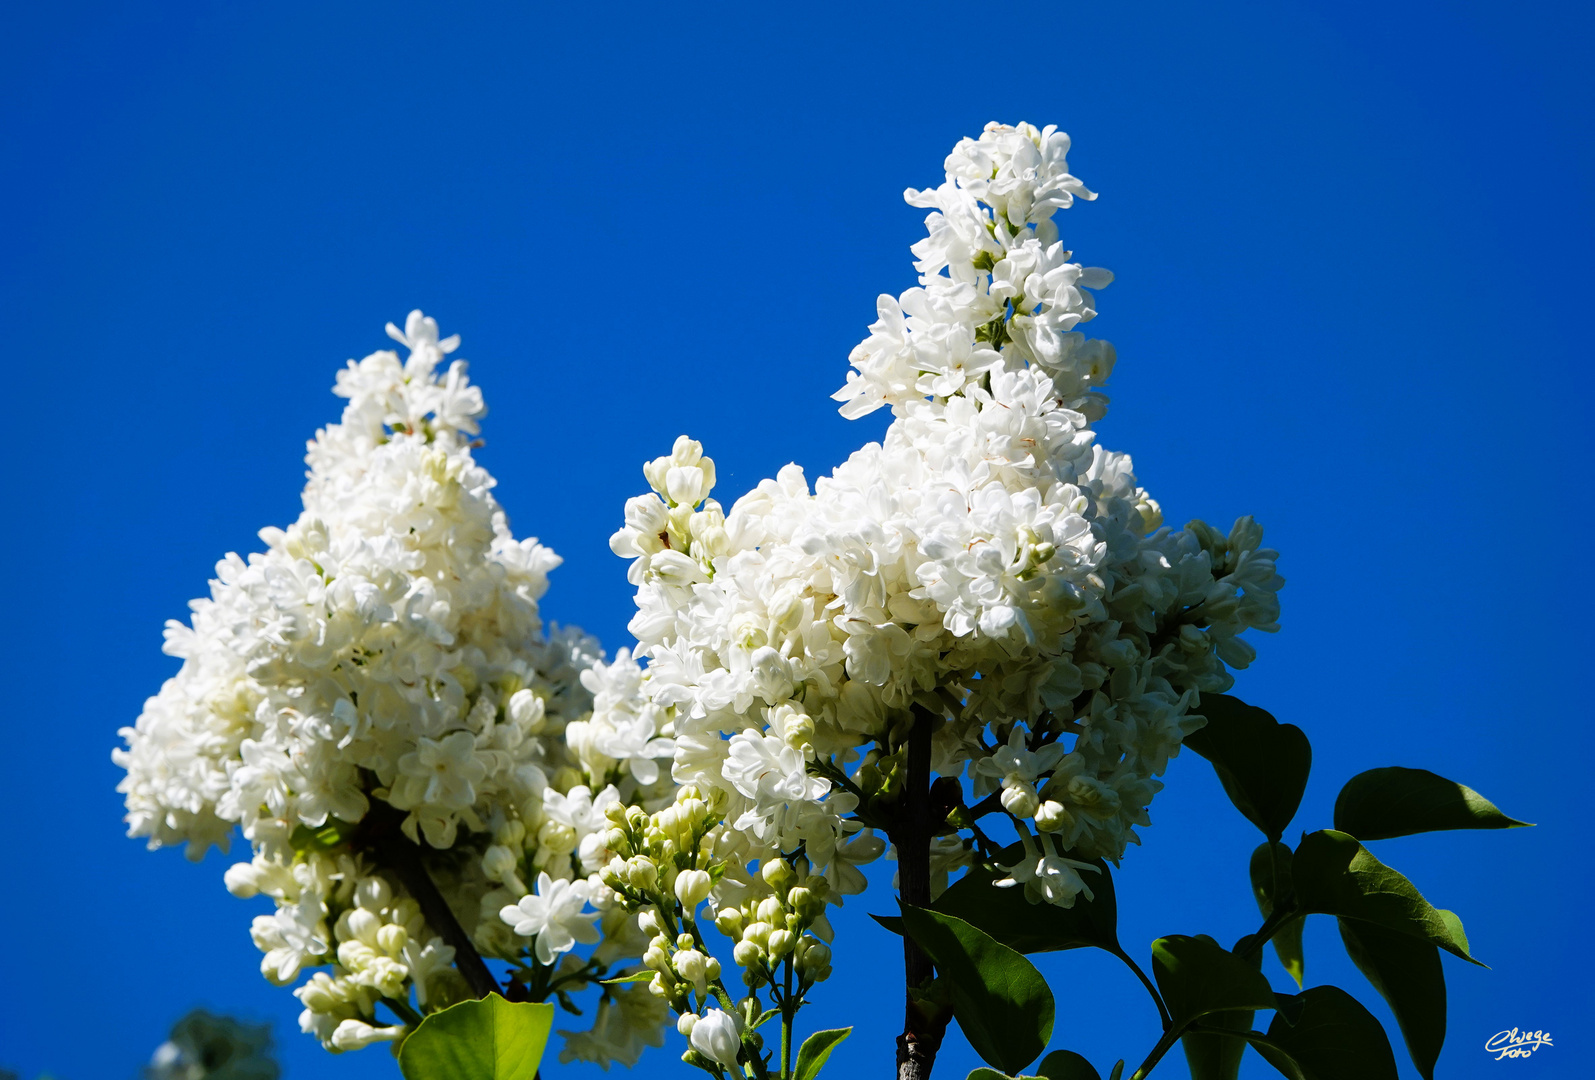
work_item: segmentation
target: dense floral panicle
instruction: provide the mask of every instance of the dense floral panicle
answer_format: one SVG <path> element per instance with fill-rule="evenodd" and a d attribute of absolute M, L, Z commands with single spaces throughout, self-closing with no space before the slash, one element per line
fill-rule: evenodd
<path fill-rule="evenodd" d="M 1113 275 L 1077 264 L 1059 239 L 1054 213 L 1091 194 L 1067 169 L 1068 137 L 1053 128 L 992 126 L 955 146 L 940 187 L 906 193 L 909 203 L 930 208 L 926 238 L 913 246 L 920 282 L 896 298 L 884 296 L 839 398 L 849 418 L 889 405 L 894 418 L 882 442 L 866 445 L 813 487 L 794 464 L 724 509 L 713 497 L 714 463 L 686 437 L 644 470 L 653 492 L 631 500 L 611 548 L 630 560 L 638 610 L 630 626 L 649 665 L 642 692 L 675 733 L 674 778 L 719 793 L 753 860 L 800 848 L 847 893 L 863 886 L 849 853 L 879 853 L 848 819 L 858 797 L 892 787 L 916 707 L 937 716 L 933 768 L 944 776 L 968 775 L 977 796 L 998 792 L 1031 853 L 1008 878 L 1034 899 L 1067 906 L 1084 886 L 1080 858 L 1120 858 L 1161 784 L 1156 778 L 1199 720 L 1199 694 L 1224 690 L 1254 655 L 1242 632 L 1277 629 L 1279 579 L 1258 527 L 1245 517 L 1226 536 L 1197 521 L 1178 532 L 1163 527 L 1159 506 L 1136 482 L 1128 456 L 1097 446 L 1092 425 L 1107 408 L 1101 388 L 1115 364 L 1113 348 L 1074 329 L 1097 314 L 1092 292 Z M 971 857 L 968 843 L 954 842 L 936 853 L 940 880 Z M 738 878 L 729 873 L 718 890 L 729 903 Z"/>
<path fill-rule="evenodd" d="M 433 867 L 442 889 L 482 952 L 547 965 L 598 935 L 592 926 L 614 899 L 600 881 L 607 804 L 667 804 L 671 787 L 655 763 L 671 751 L 656 729 L 661 710 L 640 699 L 638 667 L 625 652 L 606 665 L 596 640 L 573 628 L 544 630 L 537 605 L 560 558 L 533 539 L 516 539 L 492 492 L 496 483 L 471 452 L 486 406 L 459 359 L 443 366 L 459 338 L 440 339 L 435 321 L 413 311 L 403 329 L 387 328 L 410 355 L 380 350 L 339 372 L 335 392 L 347 400 L 342 417 L 309 442 L 302 515 L 288 527 L 261 530 L 265 551 L 221 560 L 208 597 L 194 600 L 189 624 L 169 623 L 165 650 L 184 664 L 147 705 L 114 758 L 123 768 L 130 833 L 158 846 L 184 843 L 196 859 L 240 825 L 254 856 L 227 873 L 236 895 L 270 895 L 277 910 L 254 921 L 265 977 L 285 985 L 324 967 L 296 991 L 306 1007 L 302 1025 L 335 1051 L 395 1038 L 405 1029 L 374 1020 L 375 1001 L 413 995 L 424 1010 L 463 992 L 453 953 L 386 867 L 377 865 L 357 826 L 375 811 L 398 818 L 411 840 L 455 854 Z M 498 912 L 551 897 L 542 916 L 508 927 Z M 610 1055 L 624 1057 L 647 1033 L 621 1035 Z M 614 941 L 636 932 L 617 922 Z"/>

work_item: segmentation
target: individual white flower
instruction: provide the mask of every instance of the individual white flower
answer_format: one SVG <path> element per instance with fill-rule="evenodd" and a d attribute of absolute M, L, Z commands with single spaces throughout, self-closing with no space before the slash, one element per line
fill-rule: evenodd
<path fill-rule="evenodd" d="M 585 880 L 575 882 L 553 879 L 545 871 L 538 876 L 535 892 L 521 898 L 517 904 L 503 907 L 500 918 L 522 937 L 534 937 L 537 959 L 544 964 L 552 963 L 556 955 L 569 951 L 578 942 L 595 944 L 600 938 L 593 924 L 599 913 L 584 910 L 590 898 L 590 888 Z"/>
<path fill-rule="evenodd" d="M 708 1009 L 691 1028 L 690 1041 L 692 1048 L 711 1060 L 728 1069 L 735 1069 L 741 1047 L 741 1024 L 739 1018 L 718 1009 Z"/>
<path fill-rule="evenodd" d="M 1071 907 L 1077 895 L 1083 892 L 1088 900 L 1095 895 L 1078 871 L 1085 870 L 1099 872 L 1095 865 L 1059 855 L 1053 847 L 1053 837 L 1043 834 L 1038 847 L 1027 831 L 1021 830 L 1023 854 L 1012 866 L 1002 867 L 1010 876 L 995 881 L 996 886 L 1004 888 L 1021 886 L 1032 902 L 1042 901 L 1062 907 Z"/>

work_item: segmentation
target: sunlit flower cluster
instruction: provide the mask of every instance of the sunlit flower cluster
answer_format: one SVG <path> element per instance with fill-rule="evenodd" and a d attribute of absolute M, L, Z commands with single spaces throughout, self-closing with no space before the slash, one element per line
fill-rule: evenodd
<path fill-rule="evenodd" d="M 341 418 L 309 442 L 302 515 L 288 528 L 261 530 L 264 552 L 222 559 L 209 597 L 193 601 L 190 624 L 168 623 L 166 651 L 184 662 L 123 735 L 128 747 L 117 752 L 131 833 L 157 846 L 185 843 L 193 859 L 240 827 L 254 855 L 227 872 L 227 885 L 237 896 L 269 895 L 277 907 L 251 929 L 268 979 L 287 986 L 318 968 L 295 992 L 305 1007 L 301 1026 L 335 1051 L 401 1038 L 419 1015 L 466 995 L 453 949 L 379 854 L 382 828 L 407 836 L 478 950 L 519 964 L 517 978 L 551 995 L 577 990 L 641 947 L 635 921 L 601 883 L 608 807 L 668 805 L 674 788 L 655 763 L 672 746 L 653 725 L 662 712 L 639 699 L 637 665 L 624 653 L 605 665 L 596 640 L 572 628 L 544 632 L 537 605 L 560 558 L 533 539 L 516 539 L 472 450 L 485 407 L 461 360 L 444 365 L 459 339 L 439 339 L 436 322 L 413 311 L 403 329 L 387 328 L 410 355 L 380 350 L 339 372 L 335 392 L 348 401 Z M 658 1016 L 615 1006 L 606 987 L 601 1027 L 582 1042 L 590 1057 L 634 1062 L 643 1041 L 658 1041 Z M 585 959 L 570 951 L 601 936 L 605 941 Z M 500 916 L 505 909 L 523 912 L 511 925 Z"/>
<path fill-rule="evenodd" d="M 725 509 L 713 497 L 715 465 L 686 437 L 643 470 L 653 492 L 631 500 L 611 548 L 629 559 L 639 607 L 631 627 L 649 664 L 642 692 L 675 730 L 675 779 L 719 794 L 753 861 L 798 850 L 844 894 L 863 886 L 853 864 L 879 852 L 878 840 L 856 832 L 860 802 L 890 797 L 902 774 L 906 736 L 919 714 L 935 725 L 933 771 L 968 778 L 975 798 L 994 795 L 1020 835 L 1022 852 L 1006 880 L 1037 900 L 1068 906 L 1083 888 L 1085 858 L 1120 858 L 1161 784 L 1157 778 L 1199 719 L 1200 693 L 1224 690 L 1255 655 L 1242 632 L 1277 629 L 1279 577 L 1256 524 L 1243 517 L 1227 535 L 1195 521 L 1179 532 L 1162 527 L 1160 507 L 1136 482 L 1129 459 L 1094 442 L 1115 351 L 1075 329 L 1096 315 L 1094 294 L 1112 275 L 1077 264 L 1059 239 L 1054 213 L 1092 195 L 1067 169 L 1068 137 L 1053 128 L 993 126 L 954 147 L 942 186 L 906 193 L 909 203 L 930 208 L 927 237 L 913 246 L 920 283 L 897 297 L 884 296 L 839 398 L 849 418 L 889 405 L 894 417 L 883 441 L 866 445 L 813 487 L 793 464 Z M 943 836 L 934 855 L 941 878 L 972 856 L 969 842 Z"/>

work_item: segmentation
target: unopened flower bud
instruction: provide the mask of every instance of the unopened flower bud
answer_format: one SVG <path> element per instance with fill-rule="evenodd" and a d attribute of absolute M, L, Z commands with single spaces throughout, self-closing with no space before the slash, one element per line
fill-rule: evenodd
<path fill-rule="evenodd" d="M 229 867 L 224 874 L 224 885 L 233 896 L 242 899 L 250 899 L 259 893 L 259 874 L 254 865 L 250 863 L 238 863 Z"/>
<path fill-rule="evenodd" d="M 484 872 L 490 879 L 501 881 L 516 871 L 518 862 L 514 853 L 506 846 L 495 844 L 488 847 L 482 856 L 482 867 Z"/>
<path fill-rule="evenodd" d="M 769 923 L 762 921 L 757 921 L 750 924 L 743 930 L 742 937 L 743 942 L 753 942 L 761 948 L 765 947 L 773 927 Z"/>
<path fill-rule="evenodd" d="M 761 868 L 761 875 L 766 883 L 773 889 L 778 891 L 783 890 L 791 883 L 795 875 L 791 866 L 783 859 L 766 860 Z"/>
<path fill-rule="evenodd" d="M 1037 828 L 1045 832 L 1062 832 L 1074 824 L 1074 818 L 1062 804 L 1053 800 L 1047 800 L 1041 804 L 1035 815 Z"/>
<path fill-rule="evenodd" d="M 689 1012 L 683 1014 L 678 1018 L 676 1027 L 679 1034 L 686 1036 L 690 1036 L 692 1030 L 699 1018 L 696 1013 Z"/>
<path fill-rule="evenodd" d="M 685 870 L 678 875 L 675 884 L 675 894 L 688 911 L 694 910 L 698 905 L 709 896 L 713 883 L 709 873 L 702 870 Z"/>
<path fill-rule="evenodd" d="M 768 939 L 767 947 L 772 957 L 779 959 L 784 957 L 791 952 L 797 938 L 790 930 L 778 929 L 771 932 Z"/>
<path fill-rule="evenodd" d="M 831 951 L 823 942 L 813 938 L 804 938 L 805 946 L 798 952 L 797 965 L 799 973 L 805 975 L 830 965 Z"/>
<path fill-rule="evenodd" d="M 656 936 L 662 929 L 657 912 L 650 908 L 643 911 L 638 917 L 638 924 L 643 933 Z"/>
<path fill-rule="evenodd" d="M 1040 799 L 1034 790 L 1027 784 L 1005 786 L 1000 796 L 1000 800 L 1005 809 L 1016 817 L 1029 818 L 1034 816 L 1040 805 Z"/>
<path fill-rule="evenodd" d="M 377 933 L 377 943 L 379 948 L 391 955 L 396 955 L 401 952 L 408 943 L 409 936 L 404 927 L 390 924 L 382 927 Z"/>
<path fill-rule="evenodd" d="M 701 985 L 706 977 L 706 958 L 704 954 L 695 949 L 687 949 L 677 953 L 674 959 L 674 966 L 676 971 L 682 979 Z"/>
<path fill-rule="evenodd" d="M 764 899 L 758 905 L 756 911 L 759 921 L 775 924 L 781 921 L 786 911 L 779 898 L 771 896 Z"/>
<path fill-rule="evenodd" d="M 716 915 L 715 924 L 718 930 L 725 936 L 734 940 L 739 938 L 744 922 L 744 917 L 741 911 L 735 908 L 724 908 Z"/>
<path fill-rule="evenodd" d="M 627 861 L 627 878 L 632 886 L 640 890 L 649 890 L 657 883 L 658 875 L 658 869 L 655 863 L 645 856 L 637 855 Z"/>
<path fill-rule="evenodd" d="M 735 945 L 733 951 L 733 959 L 740 967 L 749 968 L 762 964 L 764 955 L 762 949 L 756 942 L 744 940 Z"/>

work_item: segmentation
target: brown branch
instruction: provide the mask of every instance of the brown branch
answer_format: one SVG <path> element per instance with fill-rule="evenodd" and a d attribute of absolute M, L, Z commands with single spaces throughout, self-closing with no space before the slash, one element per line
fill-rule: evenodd
<path fill-rule="evenodd" d="M 362 824 L 367 829 L 367 838 L 380 864 L 394 873 L 405 888 L 416 901 L 427 924 L 455 950 L 455 965 L 476 998 L 485 998 L 490 994 L 503 992 L 426 869 L 421 848 L 404 835 L 400 827 L 404 815 L 383 802 L 373 799 L 370 811 Z"/>
<path fill-rule="evenodd" d="M 932 727 L 936 717 L 923 707 L 914 706 L 915 722 L 909 737 L 902 811 L 896 826 L 889 835 L 897 851 L 900 898 L 904 903 L 924 908 L 930 905 L 930 850 L 932 837 L 941 823 L 935 819 L 929 783 Z M 935 1015 L 920 995 L 935 976 L 931 960 L 910 936 L 904 935 L 904 965 L 906 988 L 904 1031 L 897 1041 L 897 1080 L 928 1080 L 945 1031 L 946 1017 Z"/>

